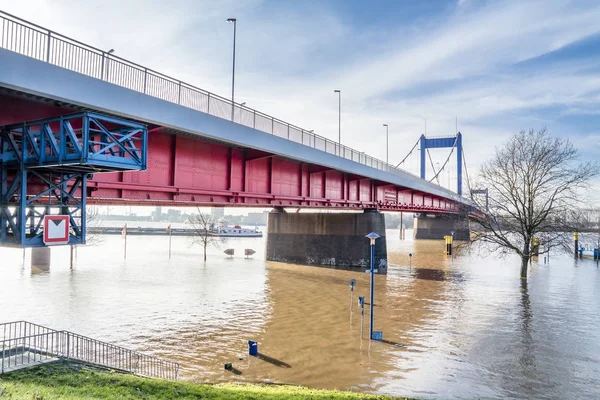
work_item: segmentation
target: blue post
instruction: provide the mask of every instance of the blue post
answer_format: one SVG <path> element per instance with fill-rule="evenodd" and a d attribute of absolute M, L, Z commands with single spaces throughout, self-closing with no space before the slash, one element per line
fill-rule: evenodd
<path fill-rule="evenodd" d="M 462 151 L 463 153 L 462 144 L 462 135 L 459 131 L 456 136 L 457 146 L 456 144 L 457 150 L 457 193 L 460 197 L 462 194 Z"/>
<path fill-rule="evenodd" d="M 379 235 L 374 232 L 372 232 L 365 236 L 370 240 L 370 254 L 371 258 L 370 277 L 370 333 L 369 337 L 372 341 L 373 338 L 374 318 L 374 277 L 375 271 L 374 248 L 376 239 L 380 237 Z"/>
<path fill-rule="evenodd" d="M 421 179 L 426 179 L 426 139 L 425 135 L 421 135 L 420 142 L 420 175 Z"/>
<path fill-rule="evenodd" d="M 364 327 L 364 298 L 363 296 L 359 296 L 358 301 L 361 308 L 361 340 L 363 337 L 364 331 L 363 333 Z"/>
<path fill-rule="evenodd" d="M 374 318 L 374 243 L 372 243 L 370 247 L 371 254 L 371 258 L 370 281 L 370 337 L 371 340 L 373 336 Z"/>
<path fill-rule="evenodd" d="M 352 313 L 353 309 L 353 295 L 354 287 L 356 283 L 356 280 L 354 279 L 353 278 L 350 282 L 351 300 L 351 308 L 350 310 Z"/>

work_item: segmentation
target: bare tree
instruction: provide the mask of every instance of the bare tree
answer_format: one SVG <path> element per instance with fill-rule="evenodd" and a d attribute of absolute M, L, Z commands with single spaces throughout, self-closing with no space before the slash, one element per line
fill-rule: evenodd
<path fill-rule="evenodd" d="M 98 207 L 87 207 L 86 216 L 86 224 L 87 228 L 96 228 L 100 227 L 101 218 Z M 95 233 L 90 233 L 86 232 L 86 245 L 92 245 L 90 246 L 98 245 L 103 243 L 104 239 L 101 234 Z"/>
<path fill-rule="evenodd" d="M 100 234 L 94 233 L 90 233 L 87 231 L 90 227 L 97 228 L 100 224 L 100 216 L 99 211 L 97 207 L 86 207 L 86 245 L 89 246 L 97 245 L 101 244 L 104 240 Z M 77 248 L 81 245 L 70 245 L 70 266 L 73 267 L 74 260 L 77 256 Z"/>
<path fill-rule="evenodd" d="M 571 240 L 572 225 L 583 189 L 587 187 L 588 181 L 599 173 L 598 164 L 579 161 L 579 154 L 569 139 L 553 138 L 545 128 L 539 131 L 529 130 L 513 135 L 502 148 L 497 148 L 493 158 L 480 168 L 478 185 L 489 189 L 489 212 L 474 215 L 474 219 L 480 226 L 474 230 L 474 240 L 490 244 L 493 252 L 516 253 L 521 257 L 521 277 L 526 277 L 528 264 L 533 252 L 532 242 L 534 237 L 542 237 L 544 251 L 549 251 L 553 248 L 564 247 L 567 240 Z M 472 198 L 481 209 L 485 209 L 483 198 Z"/>
<path fill-rule="evenodd" d="M 216 226 L 219 220 L 210 214 L 202 213 L 198 207 L 198 214 L 189 216 L 189 222 L 194 231 L 194 235 L 192 238 L 192 245 L 197 244 L 203 247 L 204 262 L 207 258 L 207 248 L 210 246 L 216 246 L 220 242 L 219 237 L 214 235 Z"/>

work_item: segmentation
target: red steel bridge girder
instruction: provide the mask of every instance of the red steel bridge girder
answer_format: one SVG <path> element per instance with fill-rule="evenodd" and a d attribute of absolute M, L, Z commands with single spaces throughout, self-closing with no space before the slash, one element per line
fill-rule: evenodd
<path fill-rule="evenodd" d="M 351 210 L 376 209 L 395 211 L 439 213 L 459 213 L 459 206 L 456 202 L 387 183 L 330 169 L 321 165 L 309 164 L 272 155 L 259 150 L 240 148 L 166 131 L 159 127 L 149 126 L 147 171 L 97 173 L 87 182 L 88 204 L 105 205 L 217 206 L 254 207 L 287 206 L 292 207 L 334 208 Z M 62 104 L 53 102 L 44 103 L 36 99 L 28 99 L 4 93 L 0 95 L 0 125 L 70 114 L 77 111 Z M 36 186 L 33 182 L 29 187 L 29 195 L 35 195 Z"/>
<path fill-rule="evenodd" d="M 96 174 L 88 183 L 88 204 L 168 205 L 177 206 L 211 205 L 245 207 L 263 207 L 276 206 L 357 209 L 376 209 L 402 211 L 450 213 L 458 212 L 458 207 L 454 202 L 404 188 L 345 173 L 271 155 L 256 156 L 257 152 L 154 129 L 149 134 L 148 167 L 146 171 L 124 172 Z"/>

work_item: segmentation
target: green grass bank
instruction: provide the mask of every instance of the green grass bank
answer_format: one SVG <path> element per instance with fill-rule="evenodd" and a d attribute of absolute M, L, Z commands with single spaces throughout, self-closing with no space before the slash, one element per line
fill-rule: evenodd
<path fill-rule="evenodd" d="M 321 390 L 292 386 L 221 384 L 215 385 L 178 382 L 150 379 L 87 367 L 83 365 L 64 362 L 56 362 L 14 372 L 0 376 L 0 400 L 9 399 L 37 400 L 106 399 L 143 399 L 147 400 L 160 399 L 217 399 L 221 400 L 270 399 L 277 400 L 310 399 L 400 399 L 395 397 L 367 395 L 349 392 Z"/>

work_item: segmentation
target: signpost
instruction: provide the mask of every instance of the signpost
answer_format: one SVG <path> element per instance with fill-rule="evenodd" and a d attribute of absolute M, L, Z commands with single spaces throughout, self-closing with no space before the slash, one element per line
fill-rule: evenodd
<path fill-rule="evenodd" d="M 44 226 L 43 241 L 45 245 L 58 245 L 69 244 L 70 217 L 67 215 L 46 215 L 44 218 Z"/>
<path fill-rule="evenodd" d="M 354 287 L 356 283 L 356 281 L 357 280 L 353 279 L 351 280 L 350 281 L 351 300 L 351 313 L 353 310 L 353 297 Z"/>
<path fill-rule="evenodd" d="M 358 302 L 361 309 L 361 339 L 363 338 L 364 324 L 364 296 L 359 296 L 358 298 Z"/>

